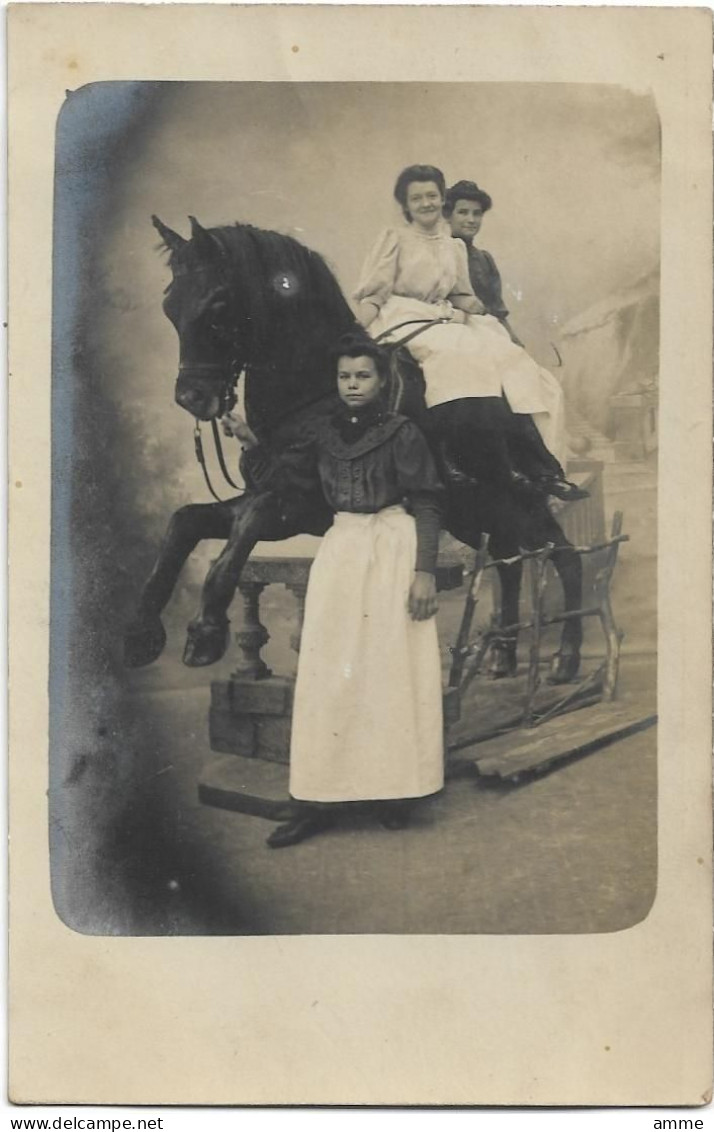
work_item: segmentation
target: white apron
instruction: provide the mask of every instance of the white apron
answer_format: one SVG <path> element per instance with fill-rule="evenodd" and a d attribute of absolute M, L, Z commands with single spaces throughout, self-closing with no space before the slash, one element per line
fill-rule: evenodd
<path fill-rule="evenodd" d="M 416 559 L 416 521 L 399 506 L 391 506 L 375 514 L 337 513 L 333 526 L 324 537 L 310 572 L 294 702 L 290 764 L 290 794 L 298 800 L 321 802 L 414 798 L 432 794 L 443 788 L 443 739 L 441 673 L 435 619 L 413 622 L 406 607 Z"/>
<path fill-rule="evenodd" d="M 426 386 L 426 403 L 428 408 L 460 398 L 497 397 L 505 395 L 513 412 L 532 415 L 546 446 L 562 464 L 565 456 L 565 409 L 562 388 L 556 378 L 537 364 L 523 348 L 515 345 L 499 320 L 490 315 L 470 316 L 466 324 L 450 323 L 429 328 L 407 344 L 407 349 L 423 369 Z M 369 329 L 373 337 L 408 319 L 427 319 L 436 317 L 440 311 L 438 305 L 392 294 Z M 406 326 L 393 334 L 394 340 L 404 336 L 417 327 Z"/>

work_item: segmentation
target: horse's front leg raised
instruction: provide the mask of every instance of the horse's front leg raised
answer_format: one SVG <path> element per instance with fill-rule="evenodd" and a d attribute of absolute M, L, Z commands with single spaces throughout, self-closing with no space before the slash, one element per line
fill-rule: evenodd
<path fill-rule="evenodd" d="M 208 666 L 221 659 L 227 648 L 229 636 L 228 608 L 232 602 L 241 570 L 257 542 L 287 536 L 292 530 L 282 534 L 280 529 L 282 521 L 274 494 L 245 494 L 242 505 L 235 515 L 225 548 L 210 569 L 203 587 L 200 614 L 189 624 L 183 662 L 190 667 Z"/>
<path fill-rule="evenodd" d="M 142 592 L 134 619 L 126 628 L 124 638 L 124 662 L 129 667 L 145 666 L 156 660 L 165 646 L 166 636 L 160 615 L 170 598 L 181 570 L 188 556 L 203 538 L 228 539 L 231 530 L 236 506 L 240 506 L 240 500 L 231 502 L 186 505 L 175 512 L 170 521 L 156 562 Z"/>

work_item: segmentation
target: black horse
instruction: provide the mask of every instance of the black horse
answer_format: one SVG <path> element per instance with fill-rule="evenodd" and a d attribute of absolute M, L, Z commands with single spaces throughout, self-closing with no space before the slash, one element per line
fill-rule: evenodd
<path fill-rule="evenodd" d="M 205 230 L 193 217 L 188 241 L 153 217 L 169 255 L 172 278 L 162 306 L 179 335 L 180 361 L 175 393 L 177 403 L 199 420 L 214 421 L 234 405 L 237 380 L 243 372 L 246 416 L 256 436 L 272 453 L 284 452 L 312 435 L 320 418 L 334 410 L 337 400 L 332 348 L 336 340 L 357 325 L 334 277 L 320 256 L 291 238 L 242 224 Z M 136 617 L 125 633 L 125 661 L 132 667 L 150 663 L 160 655 L 166 639 L 160 616 L 171 595 L 184 562 L 201 539 L 222 539 L 227 544 L 205 578 L 199 615 L 190 623 L 183 662 L 191 666 L 209 665 L 222 657 L 228 642 L 227 612 L 244 565 L 257 541 L 278 541 L 299 533 L 324 534 L 332 520 L 316 479 L 282 487 L 255 487 L 228 501 L 184 506 L 172 516 L 159 557 L 141 595 Z M 555 545 L 552 560 L 562 582 L 566 611 L 581 607 L 581 563 L 542 497 L 525 498 L 515 486 L 485 481 L 448 483 L 445 526 L 459 541 L 478 548 L 484 530 L 490 534 L 489 550 L 497 559 L 517 556 L 520 550 Z M 412 393 L 404 399 L 400 410 L 425 419 L 432 442 L 452 442 L 458 451 L 458 403 L 440 407 L 436 430 L 430 427 L 416 384 L 405 383 Z M 566 682 L 578 672 L 582 629 L 578 618 L 565 622 L 559 649 L 552 661 L 550 681 Z M 501 586 L 501 626 L 517 623 L 522 563 L 499 567 Z M 512 635 L 496 643 L 490 667 L 494 676 L 513 674 L 516 663 L 516 640 Z"/>

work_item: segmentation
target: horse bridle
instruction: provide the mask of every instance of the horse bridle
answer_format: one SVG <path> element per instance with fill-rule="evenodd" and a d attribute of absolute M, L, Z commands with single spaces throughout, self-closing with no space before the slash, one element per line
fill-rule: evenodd
<path fill-rule="evenodd" d="M 219 411 L 221 417 L 232 409 L 237 401 L 236 386 L 243 368 L 238 369 L 238 359 L 234 358 L 227 363 L 200 363 L 189 365 L 179 365 L 179 375 L 184 371 L 189 370 L 193 373 L 212 375 L 218 372 L 224 374 L 229 370 L 229 376 L 223 387 Z M 195 417 L 193 429 L 194 449 L 197 461 L 201 468 L 207 488 L 217 502 L 224 502 L 214 488 L 208 471 L 200 426 L 200 418 Z M 236 483 L 228 470 L 219 429 L 216 418 L 212 418 L 210 422 L 216 455 L 221 472 L 227 484 L 241 495 L 245 490 Z"/>

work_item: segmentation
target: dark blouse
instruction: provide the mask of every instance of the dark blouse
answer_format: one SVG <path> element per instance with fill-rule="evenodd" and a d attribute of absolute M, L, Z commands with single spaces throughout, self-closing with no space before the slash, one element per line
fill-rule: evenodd
<path fill-rule="evenodd" d="M 244 452 L 243 468 L 247 481 L 257 486 L 278 487 L 281 477 L 304 479 L 307 465 L 316 465 L 325 498 L 333 512 L 374 513 L 396 504 L 404 504 L 415 519 L 417 538 L 416 570 L 435 573 L 441 513 L 440 500 L 444 490 L 427 444 L 422 434 L 408 418 L 397 414 L 375 413 L 350 416 L 348 412 L 340 412 L 322 424 L 313 440 L 271 458 L 259 447 Z"/>
<path fill-rule="evenodd" d="M 501 278 L 494 259 L 489 252 L 467 245 L 469 275 L 474 292 L 484 305 L 487 313 L 501 319 L 507 318 L 509 312 L 503 300 Z"/>

